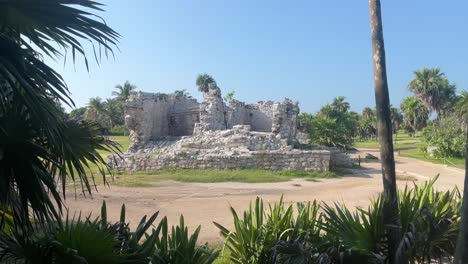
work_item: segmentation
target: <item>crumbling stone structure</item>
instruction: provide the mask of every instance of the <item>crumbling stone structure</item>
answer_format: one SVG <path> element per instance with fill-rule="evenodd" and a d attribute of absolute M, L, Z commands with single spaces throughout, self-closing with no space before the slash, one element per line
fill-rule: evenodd
<path fill-rule="evenodd" d="M 203 92 L 204 101 L 200 103 L 187 95 L 136 92 L 131 94 L 125 105 L 125 122 L 130 130 L 131 143 L 128 152 L 121 157 L 112 156 L 109 163 L 114 169 L 127 171 L 154 170 L 166 168 L 207 168 L 222 169 L 261 168 L 275 170 L 329 170 L 331 164 L 338 163 L 329 160 L 336 156 L 339 164 L 348 163 L 347 159 L 335 152 L 324 149 L 318 150 L 296 150 L 297 117 L 299 113 L 298 103 L 287 99 L 281 102 L 268 101 L 249 104 L 237 101 L 228 106 L 222 98 L 220 88 L 213 82 Z"/>

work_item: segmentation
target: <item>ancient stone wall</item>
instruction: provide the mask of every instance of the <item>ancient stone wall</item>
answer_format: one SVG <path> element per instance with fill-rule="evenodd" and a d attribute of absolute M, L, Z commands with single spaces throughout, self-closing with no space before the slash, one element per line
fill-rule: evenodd
<path fill-rule="evenodd" d="M 296 122 L 299 111 L 298 103 L 285 98 L 284 102 L 261 101 L 254 104 L 249 104 L 239 103 L 233 106 L 231 105 L 227 107 L 228 118 L 227 123 L 227 128 L 231 128 L 236 125 L 250 125 L 252 131 L 265 132 L 271 132 L 275 134 L 279 134 L 281 138 L 286 138 L 291 143 L 293 143 L 297 132 L 296 128 L 297 124 Z"/>
<path fill-rule="evenodd" d="M 298 150 L 292 151 L 280 151 L 254 151 L 237 155 L 214 154 L 200 155 L 194 155 L 184 151 L 168 154 L 148 154 L 144 153 L 140 154 L 124 154 L 121 158 L 114 156 L 110 161 L 111 168 L 123 171 L 152 171 L 167 168 L 196 169 L 252 169 L 256 168 L 270 170 L 281 170 L 328 171 L 330 167 L 330 152 L 322 150 L 312 151 L 302 151 Z"/>
<path fill-rule="evenodd" d="M 256 104 L 250 104 L 245 107 L 248 109 L 248 122 L 251 126 L 253 131 L 266 132 L 272 132 L 272 128 L 274 116 L 273 107 L 274 104 L 271 100 L 266 102 L 259 102 Z"/>
<path fill-rule="evenodd" d="M 199 121 L 199 105 L 196 100 L 188 97 L 164 94 L 156 93 L 152 93 L 137 92 L 131 94 L 125 105 L 125 122 L 129 129 L 131 142 L 129 151 L 135 151 L 142 148 L 151 141 L 154 141 L 169 136 L 180 136 L 193 134 L 195 123 Z"/>
<path fill-rule="evenodd" d="M 288 144 L 294 144 L 296 132 L 296 119 L 299 112 L 298 103 L 287 99 L 282 102 L 263 101 L 253 104 L 246 104 L 241 102 L 227 106 L 221 96 L 220 88 L 213 82 L 203 94 L 205 100 L 199 104 L 195 99 L 184 96 L 178 96 L 174 94 L 149 93 L 139 92 L 131 94 L 125 105 L 125 117 L 126 123 L 130 130 L 131 140 L 131 146 L 129 150 L 134 152 L 143 149 L 152 142 L 168 136 L 186 136 L 194 134 L 202 134 L 208 131 L 226 130 L 238 125 L 249 125 L 252 131 L 273 133 L 283 139 L 287 139 Z"/>
<path fill-rule="evenodd" d="M 222 130 L 227 128 L 226 115 L 226 107 L 222 98 L 220 88 L 214 83 L 210 83 L 207 92 L 203 93 L 204 99 L 200 106 L 200 123 L 195 124 L 195 128 L 194 133 L 197 134 L 202 133 L 205 131 Z"/>
<path fill-rule="evenodd" d="M 136 92 L 131 94 L 125 105 L 125 121 L 130 130 L 131 143 L 128 152 L 121 158 L 116 156 L 110 157 L 110 164 L 114 169 L 127 171 L 152 170 L 167 168 L 198 168 L 227 169 L 258 168 L 274 170 L 329 170 L 331 166 L 350 166 L 350 159 L 344 154 L 327 149 L 319 150 L 305 150 L 293 149 L 297 144 L 297 117 L 299 113 L 298 103 L 287 99 L 281 102 L 263 101 L 253 104 L 247 104 L 236 101 L 235 104 L 226 105 L 221 95 L 221 90 L 215 83 L 211 83 L 203 92 L 204 102 L 198 103 L 195 99 L 184 95 Z"/>

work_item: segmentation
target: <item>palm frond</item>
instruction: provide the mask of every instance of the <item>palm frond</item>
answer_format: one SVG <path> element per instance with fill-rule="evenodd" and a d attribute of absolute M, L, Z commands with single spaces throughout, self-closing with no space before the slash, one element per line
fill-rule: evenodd
<path fill-rule="evenodd" d="M 52 174 L 58 176 L 62 185 L 62 189 L 64 196 L 66 185 L 67 177 L 70 177 L 73 182 L 79 181 L 83 191 L 87 191 L 91 195 L 91 188 L 94 184 L 94 175 L 91 174 L 92 184 L 89 180 L 88 175 L 91 170 L 90 166 L 94 166 L 98 168 L 98 172 L 102 178 L 104 183 L 107 181 L 106 174 L 111 175 L 109 168 L 104 158 L 100 155 L 99 151 L 105 151 L 119 155 L 121 152 L 119 144 L 110 140 L 106 137 L 100 135 L 100 128 L 97 124 L 84 121 L 78 122 L 70 120 L 64 121 L 63 139 L 60 144 L 53 144 L 51 150 L 56 156 L 56 163 L 50 163 Z"/>
<path fill-rule="evenodd" d="M 53 116 L 49 108 L 42 110 L 37 102 L 38 98 L 43 98 L 50 95 L 72 106 L 73 102 L 69 97 L 67 88 L 61 76 L 43 62 L 40 58 L 42 54 L 55 59 L 63 55 L 66 50 L 71 49 L 74 63 L 76 51 L 83 56 L 88 68 L 88 60 L 82 42 L 89 42 L 95 51 L 95 44 L 99 50 L 103 47 L 106 54 L 112 52 L 112 48 L 116 46 L 119 34 L 105 24 L 101 18 L 91 13 L 91 11 L 101 11 L 102 4 L 89 0 L 47 0 L 43 1 L 25 0 L 6 0 L 0 2 L 0 78 L 7 82 L 16 94 L 21 94 L 24 98 L 24 103 L 31 109 L 35 107 L 35 114 L 41 113 L 47 116 Z M 96 61 L 100 61 L 101 55 L 95 54 Z M 37 48 L 41 52 L 36 52 L 33 48 Z"/>

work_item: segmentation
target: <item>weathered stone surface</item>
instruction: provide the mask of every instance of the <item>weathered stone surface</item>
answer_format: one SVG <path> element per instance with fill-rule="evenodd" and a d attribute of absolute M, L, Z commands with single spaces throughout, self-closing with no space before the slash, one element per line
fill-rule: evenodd
<path fill-rule="evenodd" d="M 195 123 L 199 121 L 199 105 L 196 100 L 185 96 L 168 95 L 168 94 L 136 92 L 131 94 L 125 105 L 125 122 L 130 131 L 130 138 L 131 142 L 129 151 L 134 152 L 145 147 L 150 141 L 155 141 L 168 136 L 180 136 L 192 134 Z"/>
<path fill-rule="evenodd" d="M 130 130 L 131 143 L 128 152 L 121 157 L 111 156 L 109 162 L 112 168 L 125 171 L 158 170 L 164 168 L 202 168 L 225 169 L 258 168 L 274 170 L 329 170 L 331 166 L 348 166 L 350 159 L 335 151 L 325 150 L 304 150 L 292 149 L 297 142 L 297 117 L 299 113 L 298 103 L 287 99 L 282 102 L 262 101 L 252 105 L 238 102 L 234 105 L 226 105 L 222 98 L 220 89 L 213 82 L 203 94 L 204 100 L 201 104 L 194 99 L 184 95 L 136 92 L 131 94 L 125 105 L 125 121 Z"/>
<path fill-rule="evenodd" d="M 330 151 L 316 150 L 318 151 L 253 151 L 241 153 L 227 154 L 209 154 L 199 155 L 198 151 L 190 152 L 186 152 L 182 151 L 168 154 L 129 153 L 125 154 L 121 157 L 113 156 L 109 161 L 111 166 L 115 169 L 123 171 L 152 171 L 167 168 L 198 169 L 238 169 L 261 168 L 269 170 L 299 170 L 310 171 L 314 170 L 323 171 L 328 171 L 330 167 Z"/>
<path fill-rule="evenodd" d="M 336 150 L 331 150 L 330 165 L 332 168 L 341 167 L 348 167 L 346 168 L 352 167 L 353 163 L 353 162 L 352 158 L 348 155 L 347 154 L 335 149 Z"/>

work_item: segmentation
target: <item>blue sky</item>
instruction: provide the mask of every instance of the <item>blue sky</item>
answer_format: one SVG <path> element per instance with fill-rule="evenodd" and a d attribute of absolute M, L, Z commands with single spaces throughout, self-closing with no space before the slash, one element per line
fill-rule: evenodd
<path fill-rule="evenodd" d="M 178 1 L 137 0 L 133 1 L 106 0 L 106 12 L 102 14 L 108 24 L 122 35 L 115 59 L 104 60 L 100 65 L 92 63 L 89 73 L 79 61 L 75 67 L 69 63 L 64 67 L 62 61 L 54 66 L 64 76 L 77 106 L 84 106 L 90 97 L 109 98 L 114 86 L 127 80 L 137 85 L 139 90 L 150 92 L 168 92 L 185 89 L 197 98 L 201 97 L 196 89 L 195 81 L 197 74 L 205 72 L 211 74 L 225 93 L 235 90 L 237 99 L 250 102 L 268 99 L 279 100 L 285 97 L 300 101 L 301 111 L 314 112 L 338 95 L 346 96 L 354 110 L 360 111 L 364 106 L 374 106 L 371 47 L 368 10 L 368 1 L 347 0 L 331 1 L 306 0 L 302 1 L 247 0 L 227 1 L 222 0 Z M 412 78 L 412 72 L 424 66 L 441 68 L 460 90 L 468 89 L 468 36 L 466 28 L 468 24 L 468 0 L 431 1 L 415 0 L 382 0 L 384 31 L 391 102 L 398 106 L 402 98 L 409 95 L 406 86 Z"/>

